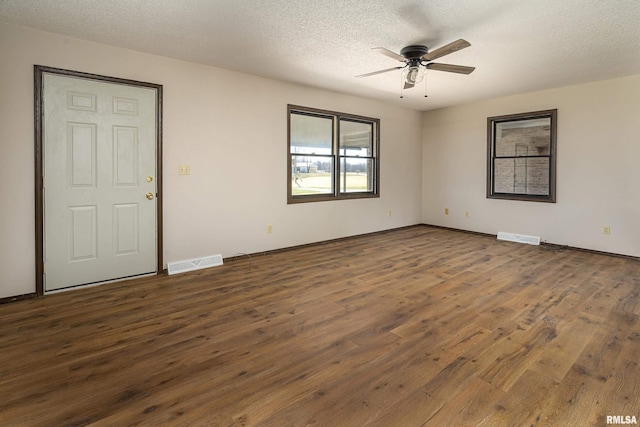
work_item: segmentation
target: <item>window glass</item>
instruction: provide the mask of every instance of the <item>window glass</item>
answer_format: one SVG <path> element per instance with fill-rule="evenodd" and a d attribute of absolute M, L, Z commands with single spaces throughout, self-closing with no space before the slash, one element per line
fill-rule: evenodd
<path fill-rule="evenodd" d="M 330 117 L 324 117 L 312 116 L 301 114 L 292 114 L 290 118 L 291 154 L 327 154 L 331 155 L 333 152 L 333 119 Z"/>
<path fill-rule="evenodd" d="M 557 110 L 543 111 L 488 118 L 487 198 L 555 202 L 556 128 Z"/>
<path fill-rule="evenodd" d="M 495 178 L 494 191 L 497 193 L 539 195 L 549 195 L 549 159 L 539 158 L 501 158 L 495 160 Z"/>
<path fill-rule="evenodd" d="M 379 136 L 379 120 L 375 119 L 328 111 L 289 105 L 288 178 L 288 203 L 331 200 L 366 197 L 378 197 L 379 179 L 379 160 L 378 156 Z"/>
<path fill-rule="evenodd" d="M 352 121 L 348 120 L 340 120 L 340 155 L 353 156 L 364 156 L 362 157 L 372 156 L 373 139 L 372 124 Z"/>
<path fill-rule="evenodd" d="M 291 190 L 293 196 L 303 195 L 326 194 L 330 195 L 334 193 L 333 180 L 333 173 L 334 169 L 332 156 L 322 156 L 292 155 L 292 161 L 293 169 Z"/>
<path fill-rule="evenodd" d="M 369 159 L 349 158 L 343 157 L 341 163 L 340 188 L 341 192 L 365 192 L 372 191 L 373 187 L 373 160 Z"/>

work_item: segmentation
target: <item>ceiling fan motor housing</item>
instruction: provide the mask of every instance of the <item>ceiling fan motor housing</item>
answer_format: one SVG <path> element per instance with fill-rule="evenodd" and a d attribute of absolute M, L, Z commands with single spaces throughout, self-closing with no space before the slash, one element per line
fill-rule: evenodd
<path fill-rule="evenodd" d="M 410 45 L 402 48 L 399 54 L 382 47 L 372 48 L 382 54 L 404 64 L 403 66 L 398 66 L 386 69 L 363 74 L 355 77 L 366 77 L 389 72 L 396 70 L 403 69 L 402 75 L 405 82 L 404 89 L 412 87 L 422 79 L 426 70 L 428 69 L 453 73 L 468 74 L 474 71 L 475 67 L 464 66 L 432 62 L 433 60 L 465 48 L 470 46 L 469 42 L 463 39 L 459 39 L 455 41 L 430 52 L 427 46 L 421 45 Z"/>
<path fill-rule="evenodd" d="M 400 52 L 402 56 L 409 60 L 420 60 L 422 56 L 428 53 L 428 47 L 421 45 L 411 45 L 403 48 Z"/>

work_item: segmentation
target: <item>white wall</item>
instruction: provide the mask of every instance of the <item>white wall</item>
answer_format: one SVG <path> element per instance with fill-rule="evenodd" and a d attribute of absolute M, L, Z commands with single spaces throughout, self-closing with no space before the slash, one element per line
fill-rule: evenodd
<path fill-rule="evenodd" d="M 380 102 L 313 89 L 205 66 L 107 46 L 0 23 L 0 257 L 0 298 L 34 292 L 35 288 L 33 64 L 43 65 L 162 84 L 164 89 L 164 258 L 167 262 L 220 253 L 226 257 L 388 229 L 420 223 L 422 138 L 421 113 L 384 104 Z M 381 118 L 381 198 L 373 199 L 286 205 L 286 107 L 287 103 Z M 191 176 L 178 176 L 178 164 L 190 164 Z M 273 234 L 266 234 L 267 224 L 273 224 Z"/>
<path fill-rule="evenodd" d="M 546 242 L 640 257 L 640 75 L 629 77 L 489 100 L 457 107 L 425 112 L 423 116 L 423 166 L 422 219 L 424 223 L 494 234 L 503 231 L 539 236 Z M 557 200 L 556 204 L 486 199 L 486 137 L 487 117 L 549 109 L 558 108 L 557 163 Z M 602 235 L 603 226 L 611 226 L 611 236 Z M 449 208 L 449 215 L 444 215 L 444 208 Z"/>

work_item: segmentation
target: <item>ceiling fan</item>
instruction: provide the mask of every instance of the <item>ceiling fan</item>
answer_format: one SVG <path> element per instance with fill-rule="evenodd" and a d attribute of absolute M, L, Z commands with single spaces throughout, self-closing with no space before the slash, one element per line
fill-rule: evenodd
<path fill-rule="evenodd" d="M 404 65 L 368 73 L 356 76 L 357 77 L 366 77 L 400 69 L 404 69 L 402 73 L 402 88 L 407 89 L 411 88 L 424 79 L 425 70 L 430 69 L 441 71 L 463 74 L 469 74 L 475 70 L 475 67 L 438 63 L 432 62 L 433 60 L 452 53 L 470 46 L 470 43 L 462 39 L 455 41 L 430 52 L 426 46 L 422 45 L 412 45 L 404 47 L 399 54 L 382 47 L 373 48 L 373 49 L 386 56 L 404 63 Z"/>

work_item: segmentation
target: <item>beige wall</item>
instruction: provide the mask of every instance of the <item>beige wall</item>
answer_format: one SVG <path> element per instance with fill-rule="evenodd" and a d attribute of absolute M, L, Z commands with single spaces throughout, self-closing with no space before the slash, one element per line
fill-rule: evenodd
<path fill-rule="evenodd" d="M 494 234 L 503 231 L 538 236 L 546 242 L 640 257 L 640 75 L 628 77 L 484 101 L 457 107 L 425 112 L 423 116 L 423 166 L 422 221 L 426 223 Z M 558 108 L 557 204 L 486 199 L 486 117 L 549 109 Z M 611 226 L 611 236 L 602 235 L 603 226 Z M 449 215 L 444 215 L 444 208 L 449 208 Z"/>
<path fill-rule="evenodd" d="M 226 257 L 410 225 L 421 222 L 495 234 L 504 231 L 541 236 L 544 241 L 640 257 L 640 78 L 636 76 L 484 101 L 458 107 L 420 113 L 372 101 L 64 37 L 0 23 L 0 255 L 0 298 L 34 292 L 34 275 L 33 64 L 37 64 L 164 84 L 164 118 L 165 262 L 219 253 Z M 381 118 L 381 197 L 377 199 L 286 205 L 286 103 Z M 558 204 L 490 200 L 485 197 L 486 117 L 553 108 L 558 108 Z M 192 167 L 190 176 L 177 176 L 177 165 L 187 163 Z M 611 226 L 611 236 L 601 234 L 604 225 Z M 273 234 L 266 234 L 266 224 L 273 224 Z"/>
<path fill-rule="evenodd" d="M 366 99 L 343 95 L 93 43 L 5 24 L 0 24 L 0 263 L 0 298 L 35 292 L 34 232 L 33 64 L 43 65 L 162 84 L 164 88 L 164 257 L 167 262 L 220 253 L 226 257 L 410 225 L 420 222 L 422 138 L 421 113 Z M 381 198 L 375 199 L 286 205 L 286 107 L 287 103 L 381 118 Z M 191 176 L 178 176 L 177 165 L 185 163 L 191 166 Z M 266 234 L 267 224 L 273 224 L 273 234 Z"/>

